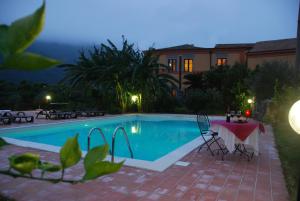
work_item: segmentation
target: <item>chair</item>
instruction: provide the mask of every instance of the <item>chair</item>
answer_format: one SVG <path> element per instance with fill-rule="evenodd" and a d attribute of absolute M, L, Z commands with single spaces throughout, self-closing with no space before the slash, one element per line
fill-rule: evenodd
<path fill-rule="evenodd" d="M 9 118 L 11 122 L 22 123 L 22 119 L 23 120 L 26 122 L 33 122 L 34 120 L 34 116 L 24 114 L 26 113 L 24 112 L 18 112 L 15 114 L 14 114 L 10 112 L 5 112 L 3 115 L 3 117 Z"/>
<path fill-rule="evenodd" d="M 2 122 L 4 126 L 5 125 L 11 124 L 11 118 L 2 116 L 1 112 L 0 114 L 0 122 Z"/>
<path fill-rule="evenodd" d="M 217 152 L 218 155 L 220 151 L 221 153 L 222 151 L 222 161 L 224 156 L 228 152 L 226 148 L 221 146 L 220 142 L 219 144 L 220 137 L 218 137 L 218 133 L 214 131 L 210 130 L 210 124 L 208 116 L 205 114 L 199 114 L 198 112 L 197 117 L 197 121 L 200 132 L 202 137 L 204 141 L 204 143 L 199 147 L 198 151 L 199 153 L 201 149 L 206 146 L 212 155 L 213 156 L 214 156 L 214 152 Z M 213 147 L 215 143 L 217 145 L 217 149 L 212 150 L 212 145 Z"/>

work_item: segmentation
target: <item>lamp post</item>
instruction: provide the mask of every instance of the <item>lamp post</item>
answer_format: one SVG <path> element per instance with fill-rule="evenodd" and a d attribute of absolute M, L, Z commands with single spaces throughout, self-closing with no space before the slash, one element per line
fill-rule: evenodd
<path fill-rule="evenodd" d="M 300 134 L 300 100 L 297 100 L 292 106 L 289 112 L 288 119 L 289 119 L 289 123 L 293 130 L 298 134 Z M 300 201 L 300 176 L 298 179 L 298 186 L 297 197 L 297 201 Z"/>

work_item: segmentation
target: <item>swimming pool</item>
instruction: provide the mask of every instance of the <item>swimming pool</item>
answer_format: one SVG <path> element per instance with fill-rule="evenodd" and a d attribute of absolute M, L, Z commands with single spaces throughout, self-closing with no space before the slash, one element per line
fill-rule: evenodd
<path fill-rule="evenodd" d="M 112 142 L 112 135 L 115 128 L 120 125 L 124 127 L 129 139 L 130 144 L 134 155 L 134 159 L 130 159 L 130 154 L 123 133 L 119 130 L 117 134 L 115 148 L 115 154 L 117 161 L 126 158 L 126 164 L 132 166 L 161 171 L 175 162 L 188 153 L 201 143 L 198 126 L 193 115 L 183 115 L 122 115 L 117 117 L 110 117 L 98 119 L 91 119 L 68 122 L 29 126 L 29 127 L 1 129 L 0 135 L 9 142 L 14 144 L 58 152 L 60 147 L 64 144 L 68 137 L 73 136 L 78 133 L 80 146 L 82 150 L 87 151 L 87 136 L 90 130 L 95 127 L 101 128 L 110 146 Z M 91 148 L 104 143 L 102 137 L 95 131 L 91 137 Z"/>

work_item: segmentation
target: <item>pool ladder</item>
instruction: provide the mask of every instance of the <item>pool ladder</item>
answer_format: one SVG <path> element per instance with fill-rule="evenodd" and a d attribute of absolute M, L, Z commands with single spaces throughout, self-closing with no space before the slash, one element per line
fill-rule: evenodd
<path fill-rule="evenodd" d="M 128 147 L 128 149 L 130 153 L 131 158 L 133 158 L 133 152 L 131 148 L 131 146 L 129 142 L 128 136 L 123 126 L 120 126 L 116 127 L 113 133 L 112 138 L 112 151 L 109 151 L 111 155 L 111 162 L 114 162 L 114 158 L 115 144 L 116 135 L 118 131 L 118 130 L 122 130 Z M 90 139 L 93 132 L 93 131 L 98 130 L 102 138 L 106 145 L 107 144 L 108 144 L 104 134 L 100 128 L 95 127 L 91 129 L 90 130 L 88 134 L 88 143 L 87 148 L 88 146 L 88 152 L 90 149 Z"/>

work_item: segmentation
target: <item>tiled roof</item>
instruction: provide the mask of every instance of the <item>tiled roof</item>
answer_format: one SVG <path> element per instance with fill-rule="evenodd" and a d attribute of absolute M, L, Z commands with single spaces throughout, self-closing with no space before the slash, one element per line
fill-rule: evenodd
<path fill-rule="evenodd" d="M 248 52 L 259 52 L 272 51 L 287 50 L 292 49 L 296 49 L 296 38 L 292 38 L 288 39 L 275 40 L 267 41 L 263 41 L 255 43 L 254 47 Z"/>
<path fill-rule="evenodd" d="M 236 44 L 217 44 L 216 43 L 215 48 L 251 48 L 253 47 L 255 43 L 238 43 Z"/>
<path fill-rule="evenodd" d="M 181 45 L 175 46 L 165 48 L 157 49 L 155 50 L 191 50 L 204 49 L 208 49 L 206 48 L 199 47 L 192 45 L 194 44 L 185 44 Z"/>

